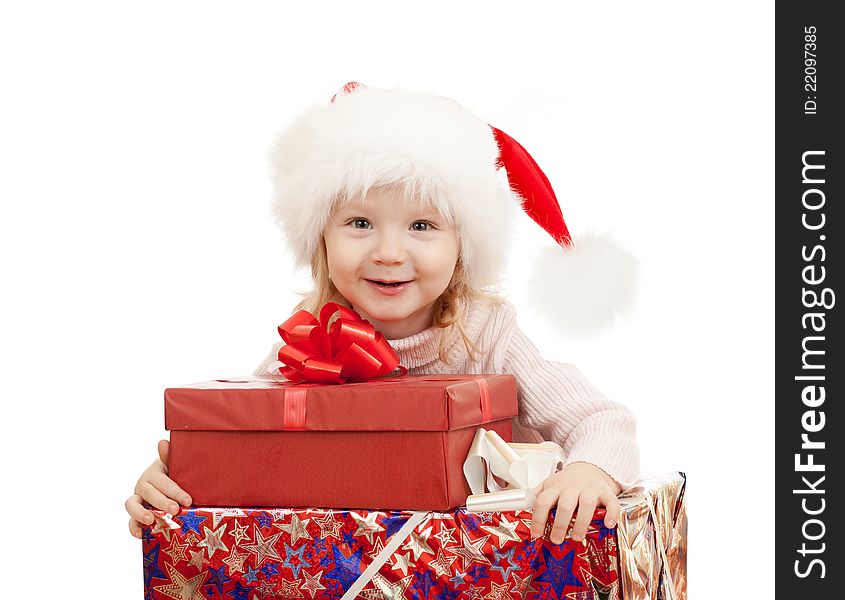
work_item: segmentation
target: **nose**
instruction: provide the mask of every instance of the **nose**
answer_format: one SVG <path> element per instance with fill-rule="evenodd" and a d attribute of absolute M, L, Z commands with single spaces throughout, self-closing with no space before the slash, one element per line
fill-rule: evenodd
<path fill-rule="evenodd" d="M 408 257 L 407 250 L 401 232 L 383 231 L 377 237 L 371 253 L 371 259 L 374 264 L 391 265 L 404 263 Z"/>

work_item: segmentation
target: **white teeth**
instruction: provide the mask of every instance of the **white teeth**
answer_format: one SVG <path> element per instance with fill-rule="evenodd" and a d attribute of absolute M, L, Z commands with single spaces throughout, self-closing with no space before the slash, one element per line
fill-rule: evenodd
<path fill-rule="evenodd" d="M 377 280 L 367 280 L 373 283 L 383 287 L 397 287 L 404 284 L 408 283 L 408 281 L 385 282 Z"/>

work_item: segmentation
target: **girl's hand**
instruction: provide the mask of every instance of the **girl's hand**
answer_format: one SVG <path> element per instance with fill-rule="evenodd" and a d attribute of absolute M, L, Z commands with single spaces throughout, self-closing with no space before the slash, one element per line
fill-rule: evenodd
<path fill-rule="evenodd" d="M 550 536 L 552 543 L 559 544 L 563 542 L 573 513 L 578 511 L 572 530 L 572 540 L 581 541 L 585 537 L 596 507 L 603 506 L 607 509 L 604 522 L 606 527 L 611 528 L 615 526 L 619 516 L 620 506 L 616 495 L 621 491 L 621 487 L 601 469 L 589 463 L 574 462 L 548 478 L 534 490 L 537 499 L 533 511 L 531 531 L 532 540 L 543 536 L 550 510 L 556 506 L 557 510 Z"/>
<path fill-rule="evenodd" d="M 137 538 L 142 537 L 141 524 L 150 525 L 154 522 L 154 515 L 141 504 L 143 500 L 158 509 L 174 515 L 180 511 L 179 503 L 186 507 L 191 506 L 191 497 L 167 476 L 168 472 L 169 442 L 162 439 L 158 444 L 159 459 L 155 460 L 141 475 L 134 489 L 135 493 L 126 500 L 125 507 L 130 516 L 129 525 L 130 533 Z"/>

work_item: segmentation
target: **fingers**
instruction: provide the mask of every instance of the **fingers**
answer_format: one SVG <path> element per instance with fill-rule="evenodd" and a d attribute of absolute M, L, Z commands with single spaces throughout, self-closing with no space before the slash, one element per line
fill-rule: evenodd
<path fill-rule="evenodd" d="M 570 492 L 562 493 L 558 502 L 556 514 L 550 537 L 553 544 L 561 544 L 564 540 L 573 515 L 578 505 L 578 497 Z"/>
<path fill-rule="evenodd" d="M 572 530 L 572 539 L 577 542 L 581 541 L 585 538 L 594 514 L 597 502 L 597 497 L 590 493 L 585 492 L 580 495 L 576 518 Z"/>
<path fill-rule="evenodd" d="M 142 506 L 142 497 L 137 494 L 134 494 L 125 501 L 125 507 L 131 518 L 129 524 L 130 532 L 136 537 L 140 537 L 141 531 L 141 523 L 148 525 L 153 524 L 154 518 L 153 513 Z"/>
<path fill-rule="evenodd" d="M 531 531 L 531 535 L 532 539 L 537 539 L 543 536 L 549 514 L 549 512 L 557 499 L 557 495 L 552 490 L 546 490 L 538 493 L 533 509 Z"/>
<path fill-rule="evenodd" d="M 180 510 L 178 504 L 173 500 L 165 495 L 158 489 L 148 481 L 144 481 L 138 483 L 137 490 L 137 494 L 144 500 L 156 508 L 175 516 Z"/>
<path fill-rule="evenodd" d="M 605 527 L 610 528 L 615 527 L 618 522 L 620 513 L 620 504 L 618 498 L 610 492 L 606 492 L 600 498 L 606 508 L 606 513 L 604 521 Z"/>
<path fill-rule="evenodd" d="M 140 524 L 134 519 L 130 518 L 129 523 L 129 530 L 131 534 L 135 537 L 139 539 L 142 537 L 142 532 Z"/>
<path fill-rule="evenodd" d="M 149 481 L 152 485 L 169 499 L 172 499 L 186 507 L 190 506 L 192 501 L 189 495 L 177 484 L 164 473 L 154 473 L 149 476 Z M 172 514 L 177 514 L 179 507 L 174 505 L 174 511 L 167 510 Z"/>
<path fill-rule="evenodd" d="M 169 468 L 169 441 L 165 440 L 160 440 L 158 443 L 158 451 L 159 457 L 162 462 L 166 468 Z"/>

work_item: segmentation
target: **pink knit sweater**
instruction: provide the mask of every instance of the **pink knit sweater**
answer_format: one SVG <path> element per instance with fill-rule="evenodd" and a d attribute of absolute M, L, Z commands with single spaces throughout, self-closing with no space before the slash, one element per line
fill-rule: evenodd
<path fill-rule="evenodd" d="M 472 360 L 460 336 L 453 335 L 448 345 L 448 364 L 439 359 L 439 345 L 442 329 L 430 328 L 409 337 L 389 341 L 398 353 L 402 363 L 413 374 L 497 374 L 510 373 L 516 377 L 519 400 L 519 418 L 514 420 L 514 441 L 526 442 L 555 441 L 563 447 L 567 462 L 587 462 L 600 467 L 625 489 L 636 482 L 639 472 L 639 453 L 635 438 L 635 418 L 625 407 L 606 398 L 572 365 L 545 360 L 532 343 L 517 326 L 516 311 L 510 303 L 477 299 L 470 304 L 465 319 L 465 330 L 468 336 L 483 352 L 479 360 Z M 266 374 L 271 363 L 276 360 L 280 341 L 256 370 L 255 374 Z"/>

